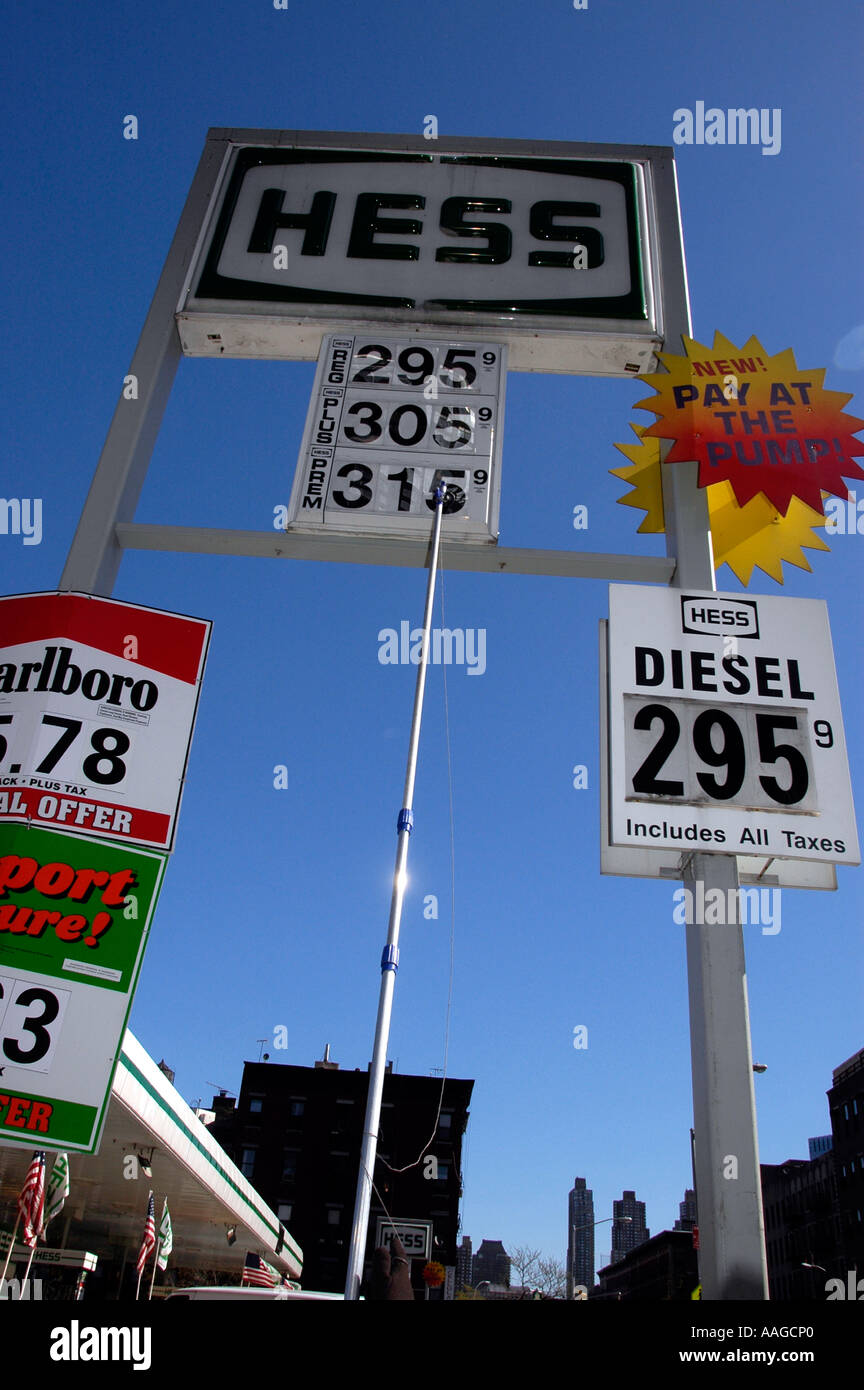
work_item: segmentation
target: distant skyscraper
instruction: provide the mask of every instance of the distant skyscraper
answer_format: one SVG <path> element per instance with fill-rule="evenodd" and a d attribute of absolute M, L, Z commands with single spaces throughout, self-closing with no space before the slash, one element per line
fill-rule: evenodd
<path fill-rule="evenodd" d="M 633 1190 L 623 1190 L 622 1199 L 613 1201 L 612 1245 L 610 1263 L 614 1263 L 649 1238 L 650 1232 L 645 1224 L 645 1203 L 637 1200 Z"/>
<path fill-rule="evenodd" d="M 679 1218 L 674 1225 L 674 1230 L 692 1231 L 697 1223 L 697 1213 L 695 1197 L 695 1191 L 691 1189 L 685 1189 L 685 1199 L 679 1205 Z"/>
<path fill-rule="evenodd" d="M 575 1177 L 573 1189 L 568 1193 L 568 1243 L 567 1272 L 574 1285 L 581 1285 L 590 1290 L 594 1285 L 594 1220 L 593 1191 L 587 1188 L 585 1178 Z"/>
<path fill-rule="evenodd" d="M 473 1249 L 470 1237 L 463 1236 L 456 1253 L 456 1292 L 465 1287 L 473 1287 Z"/>
<path fill-rule="evenodd" d="M 501 1241 L 484 1239 L 473 1258 L 473 1279 L 475 1288 L 485 1282 L 497 1285 L 510 1286 L 510 1260 Z"/>

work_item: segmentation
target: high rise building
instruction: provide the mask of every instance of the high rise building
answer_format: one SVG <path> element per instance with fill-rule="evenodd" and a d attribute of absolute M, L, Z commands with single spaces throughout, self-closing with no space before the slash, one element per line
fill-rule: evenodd
<path fill-rule="evenodd" d="M 809 1160 L 789 1160 L 779 1165 L 760 1164 L 770 1298 L 778 1300 L 824 1299 L 826 1279 L 837 1274 L 840 1255 L 840 1224 L 833 1156 L 830 1151 Z"/>
<path fill-rule="evenodd" d="M 463 1236 L 456 1253 L 456 1266 L 455 1287 L 457 1292 L 466 1287 L 473 1287 L 473 1249 L 470 1237 Z"/>
<path fill-rule="evenodd" d="M 612 1246 L 610 1264 L 614 1263 L 648 1239 L 651 1235 L 645 1223 L 645 1203 L 636 1199 L 635 1190 L 623 1190 L 622 1199 L 613 1201 Z"/>
<path fill-rule="evenodd" d="M 837 1189 L 837 1198 L 841 1227 L 841 1244 L 845 1269 L 855 1269 L 864 1273 L 864 1048 L 833 1070 L 833 1085 L 827 1094 L 831 1119 L 834 1167 Z"/>
<path fill-rule="evenodd" d="M 217 1114 L 212 1131 L 304 1251 L 303 1283 L 311 1288 L 339 1292 L 345 1283 L 369 1075 L 368 1070 L 343 1070 L 327 1056 L 313 1067 L 246 1062 L 237 1107 Z M 385 1076 L 366 1256 L 368 1268 L 381 1224 L 387 1219 L 431 1225 L 428 1258 L 455 1268 L 461 1181 L 461 1151 L 473 1081 L 438 1078 L 396 1074 L 388 1062 Z M 413 1287 L 424 1297 L 422 1272 L 427 1256 L 409 1249 Z"/>
<path fill-rule="evenodd" d="M 567 1267 L 568 1282 L 575 1286 L 583 1286 L 589 1290 L 594 1286 L 594 1211 L 592 1190 L 588 1189 L 585 1178 L 575 1177 L 573 1189 L 568 1193 L 568 1244 Z"/>
<path fill-rule="evenodd" d="M 510 1260 L 501 1241 L 484 1239 L 473 1258 L 473 1279 L 475 1288 L 485 1282 L 499 1286 L 510 1287 Z"/>
<path fill-rule="evenodd" d="M 691 1189 L 685 1189 L 685 1199 L 679 1205 L 679 1216 L 674 1225 L 675 1230 L 692 1232 L 697 1223 L 697 1212 L 695 1196 L 695 1191 Z"/>

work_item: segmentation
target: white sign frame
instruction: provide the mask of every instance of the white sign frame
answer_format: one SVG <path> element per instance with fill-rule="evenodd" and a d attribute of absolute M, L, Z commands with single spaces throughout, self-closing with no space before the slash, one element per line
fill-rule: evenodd
<path fill-rule="evenodd" d="M 858 864 L 860 855 L 827 610 L 824 601 L 615 585 L 610 587 L 609 654 L 609 844 L 631 849 L 730 854 L 834 864 Z M 723 775 L 701 763 L 693 750 L 680 738 L 654 775 L 662 781 L 684 786 L 686 796 L 634 796 L 627 779 L 634 769 L 634 734 L 624 710 L 634 695 L 644 703 L 673 710 L 688 701 L 694 713 L 710 708 L 736 712 L 733 720 L 751 719 L 753 710 L 770 715 L 780 707 L 786 717 L 795 716 L 808 743 L 809 779 L 817 804 L 809 814 L 779 805 L 769 807 L 767 792 L 755 807 L 690 796 L 699 775 Z M 792 768 L 782 756 L 775 762 L 763 762 L 760 773 L 784 785 Z M 646 731 L 656 750 L 667 726 L 659 717 Z"/>
<path fill-rule="evenodd" d="M 208 139 L 230 142 L 177 307 L 177 328 L 186 355 L 308 360 L 317 356 L 322 334 L 348 322 L 363 332 L 386 323 L 403 332 L 493 338 L 511 346 L 510 369 L 632 377 L 655 370 L 666 332 L 660 226 L 674 220 L 680 237 L 669 149 L 657 147 L 365 134 L 214 129 Z M 569 264 L 528 259 L 567 252 Z M 365 212 L 358 200 L 375 196 L 383 201 Z M 453 289 L 455 271 L 466 289 Z M 480 223 L 499 228 L 487 236 Z M 467 208 L 480 197 L 488 206 Z M 385 259 L 394 246 L 400 258 Z"/>

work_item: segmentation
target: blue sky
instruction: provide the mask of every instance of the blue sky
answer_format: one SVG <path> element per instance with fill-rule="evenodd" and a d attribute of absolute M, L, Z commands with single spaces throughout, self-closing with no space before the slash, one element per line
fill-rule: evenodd
<path fill-rule="evenodd" d="M 782 110 L 782 148 L 682 145 L 677 155 L 695 337 L 709 343 L 718 329 L 739 345 L 755 333 L 771 354 L 792 346 L 800 365 L 828 367 L 827 388 L 861 394 L 864 354 L 839 347 L 862 324 L 860 7 L 851 0 L 697 6 L 676 0 L 513 3 L 273 6 L 271 2 L 72 7 L 50 3 L 16 11 L 4 65 L 6 165 L 3 495 L 44 499 L 42 543 L 0 534 L 0 593 L 54 589 L 208 126 L 419 133 L 431 112 L 444 135 L 671 145 L 674 111 L 697 104 Z M 597 622 L 608 610 L 602 582 L 446 574 L 446 625 L 487 630 L 487 671 L 448 670 L 455 841 L 455 974 L 448 1071 L 476 1081 L 465 1159 L 464 1232 L 564 1254 L 567 1192 L 576 1174 L 588 1178 L 599 1220 L 627 1187 L 645 1201 L 651 1231 L 672 1225 L 690 1175 L 691 1098 L 684 944 L 667 885 L 599 875 Z M 420 620 L 425 576 L 420 571 L 132 552 L 123 561 L 115 597 L 213 619 L 213 637 L 180 824 L 133 1011 L 132 1028 L 153 1056 L 167 1058 L 187 1099 L 210 1098 L 212 1081 L 237 1091 L 243 1063 L 284 1023 L 291 1044 L 280 1060 L 310 1065 L 327 1043 L 343 1067 L 366 1066 L 371 1047 L 415 670 L 378 663 L 378 630 Z M 807 1136 L 826 1132 L 831 1069 L 862 1046 L 861 874 L 841 869 L 837 894 L 785 892 L 780 934 L 745 928 L 754 1056 L 769 1067 L 756 1083 L 762 1161 L 806 1156 Z M 312 363 L 182 362 L 137 515 L 143 521 L 267 530 L 289 494 L 313 375 Z M 608 475 L 646 389 L 633 382 L 510 373 L 504 430 L 501 544 L 661 555 L 663 539 L 637 536 L 639 514 L 616 504 L 625 486 Z M 402 1072 L 442 1066 L 450 945 L 450 833 L 442 667 L 430 671 L 390 1054 Z M 838 534 L 809 574 L 787 567 L 784 591 L 758 573 L 752 591 L 828 600 L 854 787 L 862 787 L 860 615 L 863 537 Z M 589 506 L 588 531 L 572 530 L 575 504 Z M 423 919 L 424 895 L 439 895 L 439 920 Z M 588 790 L 572 788 L 574 764 L 589 766 Z M 125 115 L 138 116 L 139 139 L 123 140 Z M 571 1046 L 578 1024 L 588 1027 L 588 1049 Z M 285 764 L 288 788 L 274 789 L 273 768 Z M 597 1232 L 598 1255 L 608 1251 L 608 1225 Z M 719 587 L 740 587 L 725 569 Z"/>

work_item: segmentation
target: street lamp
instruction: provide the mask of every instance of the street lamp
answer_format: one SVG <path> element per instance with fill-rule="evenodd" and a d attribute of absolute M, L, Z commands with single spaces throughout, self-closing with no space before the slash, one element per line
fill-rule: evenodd
<path fill-rule="evenodd" d="M 601 1224 L 605 1224 L 609 1222 L 617 1220 L 628 1223 L 632 1223 L 633 1217 L 625 1216 L 618 1218 L 613 1216 L 608 1218 L 604 1218 L 596 1222 L 588 1223 L 578 1227 L 574 1227 L 570 1229 L 571 1236 L 576 1234 L 583 1230 L 592 1229 Z M 575 1301 L 575 1288 L 572 1270 L 568 1265 L 567 1276 L 567 1301 Z"/>

